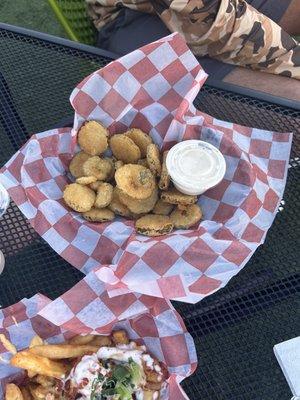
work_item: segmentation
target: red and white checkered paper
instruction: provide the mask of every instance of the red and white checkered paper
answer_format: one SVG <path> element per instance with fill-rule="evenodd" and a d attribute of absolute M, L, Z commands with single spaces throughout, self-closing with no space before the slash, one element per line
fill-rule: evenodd
<path fill-rule="evenodd" d="M 26 299 L 0 312 L 0 331 L 20 350 L 27 347 L 33 336 L 37 334 L 50 343 L 59 343 L 77 334 L 110 334 L 112 330 L 121 328 L 125 329 L 131 339 L 147 346 L 147 350 L 160 361 L 164 363 L 169 373 L 167 388 L 162 395 L 162 400 L 183 400 L 188 398 L 180 386 L 180 382 L 193 373 L 197 365 L 197 358 L 194 343 L 181 318 L 168 301 L 163 299 L 132 293 L 110 298 L 104 286 L 92 272 L 70 290 L 53 302 L 41 295 L 37 295 L 30 299 Z M 0 362 L 0 380 L 3 389 L 6 383 L 17 379 L 19 370 L 10 366 L 6 363 Z M 11 355 L 0 345 L 0 355 L 5 360 L 9 360 Z"/>
<path fill-rule="evenodd" d="M 237 274 L 264 240 L 267 232 L 273 221 L 284 190 L 292 138 L 291 134 L 265 131 L 218 120 L 195 109 L 192 102 L 206 79 L 206 75 L 179 34 L 173 34 L 123 57 L 84 79 L 71 93 L 71 102 L 75 110 L 74 129 L 57 129 L 34 135 L 27 143 L 3 168 L 0 180 L 8 190 L 11 196 L 36 230 L 58 253 L 73 265 L 85 273 L 95 269 L 98 278 L 106 283 L 111 296 L 132 291 L 150 295 L 189 302 L 196 302 L 226 285 L 230 278 Z M 149 133 L 155 142 L 163 149 L 169 148 L 178 141 L 189 139 L 201 139 L 213 144 L 224 154 L 227 167 L 225 178 L 219 185 L 200 196 L 199 203 L 203 210 L 203 221 L 190 230 L 177 230 L 168 235 L 152 238 L 136 234 L 133 221 L 119 218 L 109 223 L 96 224 L 85 221 L 76 213 L 67 208 L 61 199 L 63 186 L 68 182 L 67 165 L 76 150 L 76 134 L 83 121 L 94 119 L 107 126 L 111 134 L 124 131 L 129 127 L 137 127 Z"/>

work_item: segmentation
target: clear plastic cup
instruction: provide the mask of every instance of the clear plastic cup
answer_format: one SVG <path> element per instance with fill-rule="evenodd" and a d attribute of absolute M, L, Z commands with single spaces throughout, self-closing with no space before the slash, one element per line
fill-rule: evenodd
<path fill-rule="evenodd" d="M 220 183 L 224 177 L 226 170 L 226 163 L 223 155 L 218 149 L 209 143 L 199 140 L 187 140 L 178 143 L 169 150 L 166 161 L 166 166 L 169 174 L 175 186 L 180 192 L 191 195 L 199 195 Z"/>
<path fill-rule="evenodd" d="M 0 217 L 5 213 L 9 205 L 10 200 L 8 192 L 6 190 L 0 182 Z"/>

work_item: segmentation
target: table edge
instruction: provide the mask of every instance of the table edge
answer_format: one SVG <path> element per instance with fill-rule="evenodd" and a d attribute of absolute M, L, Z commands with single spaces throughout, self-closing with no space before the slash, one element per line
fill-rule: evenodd
<path fill-rule="evenodd" d="M 32 37 L 52 43 L 79 50 L 88 53 L 108 58 L 114 60 L 120 57 L 119 55 L 96 47 L 84 44 L 48 34 L 4 23 L 0 23 L 0 30 L 5 30 L 22 35 Z M 248 88 L 214 79 L 212 76 L 207 78 L 206 85 L 217 89 L 230 92 L 239 95 L 256 99 L 257 100 L 263 101 L 280 106 L 300 111 L 300 102 L 281 97 L 268 94 Z"/>

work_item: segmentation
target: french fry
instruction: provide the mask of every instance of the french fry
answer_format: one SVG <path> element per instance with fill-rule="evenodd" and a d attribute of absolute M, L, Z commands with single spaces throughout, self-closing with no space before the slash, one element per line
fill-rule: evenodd
<path fill-rule="evenodd" d="M 113 332 L 112 333 L 112 338 L 115 344 L 127 344 L 129 343 L 129 339 L 126 331 L 124 330 L 117 330 Z"/>
<path fill-rule="evenodd" d="M 8 351 L 13 354 L 16 354 L 17 352 L 16 347 L 8 340 L 4 334 L 0 334 L 0 341 L 7 351 Z"/>
<path fill-rule="evenodd" d="M 75 358 L 80 357 L 88 353 L 94 353 L 98 351 L 98 347 L 90 345 L 81 345 L 83 346 L 68 344 L 59 345 L 51 344 L 47 344 L 49 345 L 36 346 L 28 350 L 31 353 L 39 356 L 46 357 L 53 360 L 57 359 Z"/>
<path fill-rule="evenodd" d="M 68 367 L 64 364 L 60 362 L 53 361 L 45 357 L 42 357 L 38 355 L 34 354 L 29 351 L 22 351 L 13 356 L 10 361 L 10 364 L 16 367 L 24 369 L 29 370 L 38 374 L 44 375 L 57 378 L 63 378 L 68 371 Z"/>
<path fill-rule="evenodd" d="M 77 335 L 75 336 L 69 340 L 69 342 L 70 344 L 83 345 L 90 343 L 95 337 L 95 335 L 87 335 L 81 336 L 83 335 Z"/>
<path fill-rule="evenodd" d="M 37 335 L 35 336 L 31 339 L 30 345 L 29 343 L 29 348 L 35 347 L 36 346 L 43 345 L 44 343 L 43 339 L 42 339 Z"/>
<path fill-rule="evenodd" d="M 35 346 L 42 345 L 44 344 L 44 341 L 37 335 L 31 339 L 29 346 L 29 348 L 31 348 Z M 32 378 L 37 374 L 32 371 L 28 370 L 27 373 L 27 374 L 29 378 Z"/>
<path fill-rule="evenodd" d="M 105 336 L 95 335 L 93 340 L 90 343 L 91 345 L 99 347 L 107 346 L 111 346 L 112 345 L 112 341 L 110 337 L 111 336 Z"/>
<path fill-rule="evenodd" d="M 7 383 L 6 390 L 5 400 L 24 400 L 23 397 L 22 393 L 19 387 L 16 385 L 12 383 L 8 384 Z"/>
<path fill-rule="evenodd" d="M 23 398 L 25 400 L 32 400 L 32 397 L 30 392 L 27 386 L 24 386 L 20 388 L 21 392 L 22 392 Z"/>

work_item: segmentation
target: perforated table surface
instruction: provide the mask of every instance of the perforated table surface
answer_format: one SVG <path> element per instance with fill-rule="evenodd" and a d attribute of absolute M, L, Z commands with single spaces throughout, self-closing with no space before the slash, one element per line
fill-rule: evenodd
<path fill-rule="evenodd" d="M 225 288 L 195 305 L 175 304 L 195 340 L 200 364 L 195 374 L 184 382 L 184 388 L 191 400 L 290 400 L 291 393 L 271 349 L 277 343 L 299 335 L 300 327 L 299 302 L 300 210 L 300 106 L 276 99 L 276 105 L 270 97 L 263 99 L 263 95 L 256 93 L 241 94 L 241 90 L 232 88 L 225 90 L 211 80 L 200 92 L 195 102 L 196 107 L 216 117 L 245 125 L 281 131 L 293 131 L 294 138 L 286 190 L 282 204 L 264 245 L 260 247 L 248 264 Z M 110 62 L 112 55 L 92 48 L 39 34 L 35 34 L 0 24 L 0 165 L 4 164 L 33 133 L 49 129 L 73 114 L 68 99 L 73 87 L 86 75 Z M 56 254 L 33 230 L 13 202 L 0 222 L 0 248 L 6 256 L 6 267 L 0 278 L 0 305 L 4 307 L 40 292 L 54 299 L 78 282 L 84 276 Z"/>

